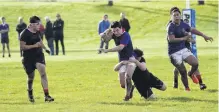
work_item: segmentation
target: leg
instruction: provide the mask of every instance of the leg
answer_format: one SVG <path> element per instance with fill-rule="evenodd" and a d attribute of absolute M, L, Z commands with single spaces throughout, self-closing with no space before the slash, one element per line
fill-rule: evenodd
<path fill-rule="evenodd" d="M 100 47 L 98 48 L 103 48 L 104 44 L 104 42 L 101 38 L 100 41 Z M 101 54 L 101 51 L 98 51 L 98 54 Z"/>
<path fill-rule="evenodd" d="M 44 90 L 45 96 L 48 96 L 49 95 L 48 88 L 48 82 L 45 69 L 45 65 L 41 63 L 36 63 L 36 67 L 39 72 L 39 73 L 41 77 L 41 83 Z"/>
<path fill-rule="evenodd" d="M 27 88 L 28 93 L 29 101 L 33 103 L 36 102 L 34 100 L 33 91 L 33 87 L 32 89 L 34 77 L 35 76 L 34 72 L 31 73 L 29 73 L 28 76 L 27 82 L 27 86 L 28 90 Z"/>
<path fill-rule="evenodd" d="M 182 57 L 181 54 L 175 53 L 176 54 L 172 54 L 170 57 L 171 62 L 178 70 L 181 76 L 181 79 L 184 85 L 185 89 L 189 91 L 188 81 L 187 76 L 187 72 L 185 67 L 182 61 Z"/>
<path fill-rule="evenodd" d="M 174 88 L 178 88 L 178 80 L 179 72 L 177 68 L 174 68 Z"/>
<path fill-rule="evenodd" d="M 56 37 L 55 41 L 56 49 L 56 54 L 57 56 L 59 52 L 59 48 L 58 41 L 59 41 Z"/>
<path fill-rule="evenodd" d="M 54 55 L 54 38 L 51 38 L 51 46 L 50 51 L 51 49 L 51 55 Z"/>
<path fill-rule="evenodd" d="M 120 86 L 123 88 L 125 88 L 125 72 L 121 72 L 123 73 L 119 73 Z"/>
<path fill-rule="evenodd" d="M 197 78 L 199 82 L 200 89 L 203 90 L 207 88 L 207 86 L 203 83 L 201 75 L 199 71 L 199 68 L 195 73 L 195 75 Z"/>
<path fill-rule="evenodd" d="M 41 83 L 44 91 L 45 97 L 45 101 L 50 101 L 48 102 L 53 101 L 54 101 L 54 97 L 53 99 L 49 94 L 48 85 L 48 81 L 45 68 L 45 64 L 39 63 L 37 61 L 36 66 L 36 67 L 39 72 L 41 76 Z"/>
<path fill-rule="evenodd" d="M 64 39 L 63 35 L 60 39 L 62 48 L 63 55 L 65 55 L 65 48 L 64 43 Z"/>
<path fill-rule="evenodd" d="M 109 43 L 109 42 L 104 43 L 106 44 L 105 47 L 105 49 L 108 49 Z"/>
<path fill-rule="evenodd" d="M 137 66 L 133 63 L 129 64 L 128 63 L 125 75 L 125 80 L 126 86 L 125 84 L 126 90 L 126 96 L 124 100 L 127 101 L 129 100 L 133 90 L 132 81 L 131 83 L 132 76 L 136 67 Z"/>
<path fill-rule="evenodd" d="M 9 43 L 5 44 L 7 45 L 8 55 L 10 57 L 11 57 L 10 50 Z"/>
<path fill-rule="evenodd" d="M 34 103 L 33 90 L 33 88 L 32 87 L 35 74 L 35 72 L 34 74 L 35 68 L 33 62 L 29 60 L 24 60 L 23 58 L 22 63 L 25 71 L 28 76 L 27 81 L 27 88 L 29 101 L 32 103 Z"/>
<path fill-rule="evenodd" d="M 148 80 L 150 87 L 152 87 L 162 91 L 165 91 L 167 87 L 166 86 L 163 82 L 164 81 L 162 81 L 151 73 L 149 71 L 147 75 L 149 76 L 149 80 Z"/>
<path fill-rule="evenodd" d="M 54 51 L 53 38 L 51 38 L 47 40 L 48 42 L 48 47 L 50 48 L 51 54 L 49 55 L 54 55 Z"/>
<path fill-rule="evenodd" d="M 2 50 L 3 56 L 2 57 L 6 56 L 4 55 L 5 53 L 5 43 L 2 43 Z"/>
<path fill-rule="evenodd" d="M 196 58 L 192 55 L 189 55 L 189 56 L 185 58 L 185 60 L 188 64 L 192 66 L 190 71 L 188 75 L 192 78 L 193 82 L 197 84 L 199 83 L 199 81 L 195 75 L 195 73 L 198 69 L 198 62 Z"/>

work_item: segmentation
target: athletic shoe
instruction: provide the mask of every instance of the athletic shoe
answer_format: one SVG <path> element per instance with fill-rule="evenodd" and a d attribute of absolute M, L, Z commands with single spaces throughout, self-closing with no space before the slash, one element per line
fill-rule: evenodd
<path fill-rule="evenodd" d="M 55 99 L 50 96 L 45 96 L 45 102 L 53 102 L 54 100 Z"/>
<path fill-rule="evenodd" d="M 200 84 L 200 90 L 203 90 L 207 88 L 208 87 L 204 84 Z"/>

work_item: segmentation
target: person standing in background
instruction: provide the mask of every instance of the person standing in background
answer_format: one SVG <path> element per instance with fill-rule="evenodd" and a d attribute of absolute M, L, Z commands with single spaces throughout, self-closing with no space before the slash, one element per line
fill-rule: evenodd
<path fill-rule="evenodd" d="M 8 51 L 8 57 L 11 57 L 9 45 L 9 38 L 8 34 L 9 30 L 9 26 L 6 22 L 5 17 L 3 17 L 1 18 L 2 24 L 0 24 L 0 30 L 1 36 L 1 40 L 3 51 L 2 50 L 3 54 L 2 56 L 4 59 L 5 55 L 4 56 L 5 53 L 5 44 L 6 44 Z"/>
<path fill-rule="evenodd" d="M 45 31 L 45 37 L 47 41 L 48 45 L 49 49 L 50 47 L 51 54 L 49 55 L 54 55 L 54 44 L 53 43 L 54 39 L 53 35 L 52 22 L 51 22 L 49 17 L 47 15 L 45 18 L 46 22 Z"/>
<path fill-rule="evenodd" d="M 20 35 L 23 30 L 27 27 L 26 23 L 23 22 L 23 18 L 21 17 L 20 17 L 19 16 L 18 21 L 19 22 L 16 27 L 16 31 L 18 32 L 18 41 L 20 39 Z M 22 58 L 22 51 L 20 47 L 20 55 Z"/>
<path fill-rule="evenodd" d="M 59 47 L 58 43 L 60 40 L 61 43 L 63 55 L 65 55 L 65 51 L 64 40 L 64 35 L 63 31 L 64 27 L 64 22 L 61 17 L 60 14 L 57 14 L 56 16 L 57 18 L 53 25 L 53 32 L 55 40 L 56 54 L 57 56 L 59 52 Z"/>

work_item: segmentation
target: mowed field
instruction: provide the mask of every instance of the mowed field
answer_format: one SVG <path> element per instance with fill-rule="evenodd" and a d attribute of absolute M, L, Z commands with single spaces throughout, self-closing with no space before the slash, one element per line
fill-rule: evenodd
<path fill-rule="evenodd" d="M 43 2 L 0 2 L 0 16 L 5 16 L 7 22 L 10 26 L 10 44 L 12 52 L 12 58 L 8 58 L 6 52 L 6 58 L 0 58 L 0 112 L 24 112 L 28 111 L 37 112 L 121 112 L 218 112 L 218 5 L 217 1 L 206 1 L 206 5 L 202 6 L 198 6 L 196 0 L 191 2 L 191 8 L 196 9 L 196 21 L 197 29 L 214 38 L 214 42 L 205 42 L 203 38 L 197 36 L 197 41 L 198 57 L 200 65 L 200 69 L 204 82 L 208 88 L 202 92 L 198 85 L 194 84 L 189 78 L 189 84 L 191 88 L 190 92 L 185 91 L 179 79 L 179 89 L 173 89 L 173 67 L 168 58 L 167 52 L 166 31 L 166 25 L 169 18 L 169 9 L 175 5 L 182 9 L 185 7 L 185 2 L 173 1 L 162 1 L 138 2 L 135 0 L 127 2 L 120 0 L 111 7 L 106 6 L 106 2 L 61 2 L 57 3 Z M 101 20 L 103 15 L 107 12 L 110 21 L 118 20 L 120 12 L 125 12 L 130 22 L 131 26 L 130 34 L 133 42 L 134 47 L 138 47 L 144 51 L 144 56 L 147 60 L 147 68 L 159 78 L 168 86 L 165 92 L 153 89 L 157 99 L 153 100 L 143 100 L 135 89 L 133 99 L 127 102 L 123 102 L 124 90 L 120 88 L 117 73 L 113 71 L 113 67 L 118 61 L 117 53 L 97 54 L 100 39 L 97 32 L 97 23 Z M 21 59 L 19 55 L 19 51 L 17 35 L 15 29 L 18 17 L 22 15 L 27 23 L 29 16 L 36 15 L 40 16 L 45 25 L 44 17 L 49 15 L 54 22 L 56 13 L 60 13 L 65 23 L 65 29 L 64 33 L 65 37 L 66 54 L 64 57 L 60 51 L 60 56 L 50 56 L 46 54 L 47 73 L 49 80 L 49 88 L 51 96 L 55 97 L 55 102 L 49 103 L 44 103 L 44 96 L 40 82 L 40 78 L 37 70 L 34 84 L 34 88 L 35 104 L 30 104 L 27 98 L 26 83 L 26 76 L 21 63 Z M 110 48 L 114 47 L 113 40 L 110 44 Z M 48 43 L 44 40 L 45 44 Z"/>

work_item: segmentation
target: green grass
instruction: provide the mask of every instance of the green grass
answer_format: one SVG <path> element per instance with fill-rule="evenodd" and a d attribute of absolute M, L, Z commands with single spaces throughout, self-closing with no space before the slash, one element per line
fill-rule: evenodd
<path fill-rule="evenodd" d="M 191 92 L 185 92 L 181 82 L 178 90 L 172 89 L 173 74 L 172 76 L 173 67 L 170 63 L 167 54 L 167 48 L 165 28 L 166 24 L 169 19 L 169 9 L 173 6 L 178 6 L 182 9 L 186 4 L 183 2 L 165 2 L 161 1 L 155 2 L 116 2 L 113 7 L 108 7 L 105 2 L 61 3 L 25 2 L 0 2 L 0 16 L 5 16 L 10 26 L 10 43 L 12 50 L 12 58 L 0 58 L 0 112 L 9 112 L 14 111 L 18 112 L 29 111 L 43 112 L 48 111 L 54 112 L 58 111 L 65 112 L 96 112 L 124 112 L 128 111 L 141 112 L 216 112 L 218 109 L 218 55 L 218 9 L 218 5 L 216 1 L 206 1 L 206 5 L 202 6 L 198 6 L 196 0 L 192 2 L 191 7 L 195 9 L 197 13 L 197 28 L 206 34 L 213 37 L 215 41 L 212 43 L 206 43 L 201 37 L 197 37 L 197 41 L 200 69 L 204 81 L 209 88 L 204 91 L 200 91 L 198 85 L 193 84 L 190 79 Z M 128 102 L 121 101 L 124 95 L 124 90 L 120 88 L 116 72 L 112 70 L 113 66 L 117 63 L 117 53 L 112 53 L 97 55 L 96 50 L 99 45 L 99 38 L 97 34 L 97 25 L 104 13 L 108 13 L 110 21 L 119 19 L 120 12 L 125 12 L 131 24 L 131 35 L 134 46 L 143 49 L 147 62 L 147 66 L 150 71 L 165 82 L 168 88 L 165 92 L 154 90 L 158 100 L 146 101 L 142 100 L 135 89 L 134 98 Z M 55 56 L 53 57 L 46 55 L 50 92 L 53 97 L 55 97 L 55 102 L 51 103 L 44 103 L 43 94 L 40 82 L 40 78 L 37 72 L 34 83 L 34 93 L 36 100 L 36 104 L 30 104 L 27 99 L 26 86 L 26 76 L 21 64 L 21 58 L 19 57 L 17 35 L 15 31 L 15 27 L 17 23 L 17 18 L 22 15 L 27 22 L 28 17 L 35 14 L 43 17 L 48 15 L 54 20 L 57 12 L 61 13 L 62 17 L 65 21 L 65 40 L 67 52 L 67 56 Z M 112 41 L 110 47 L 115 46 Z"/>

